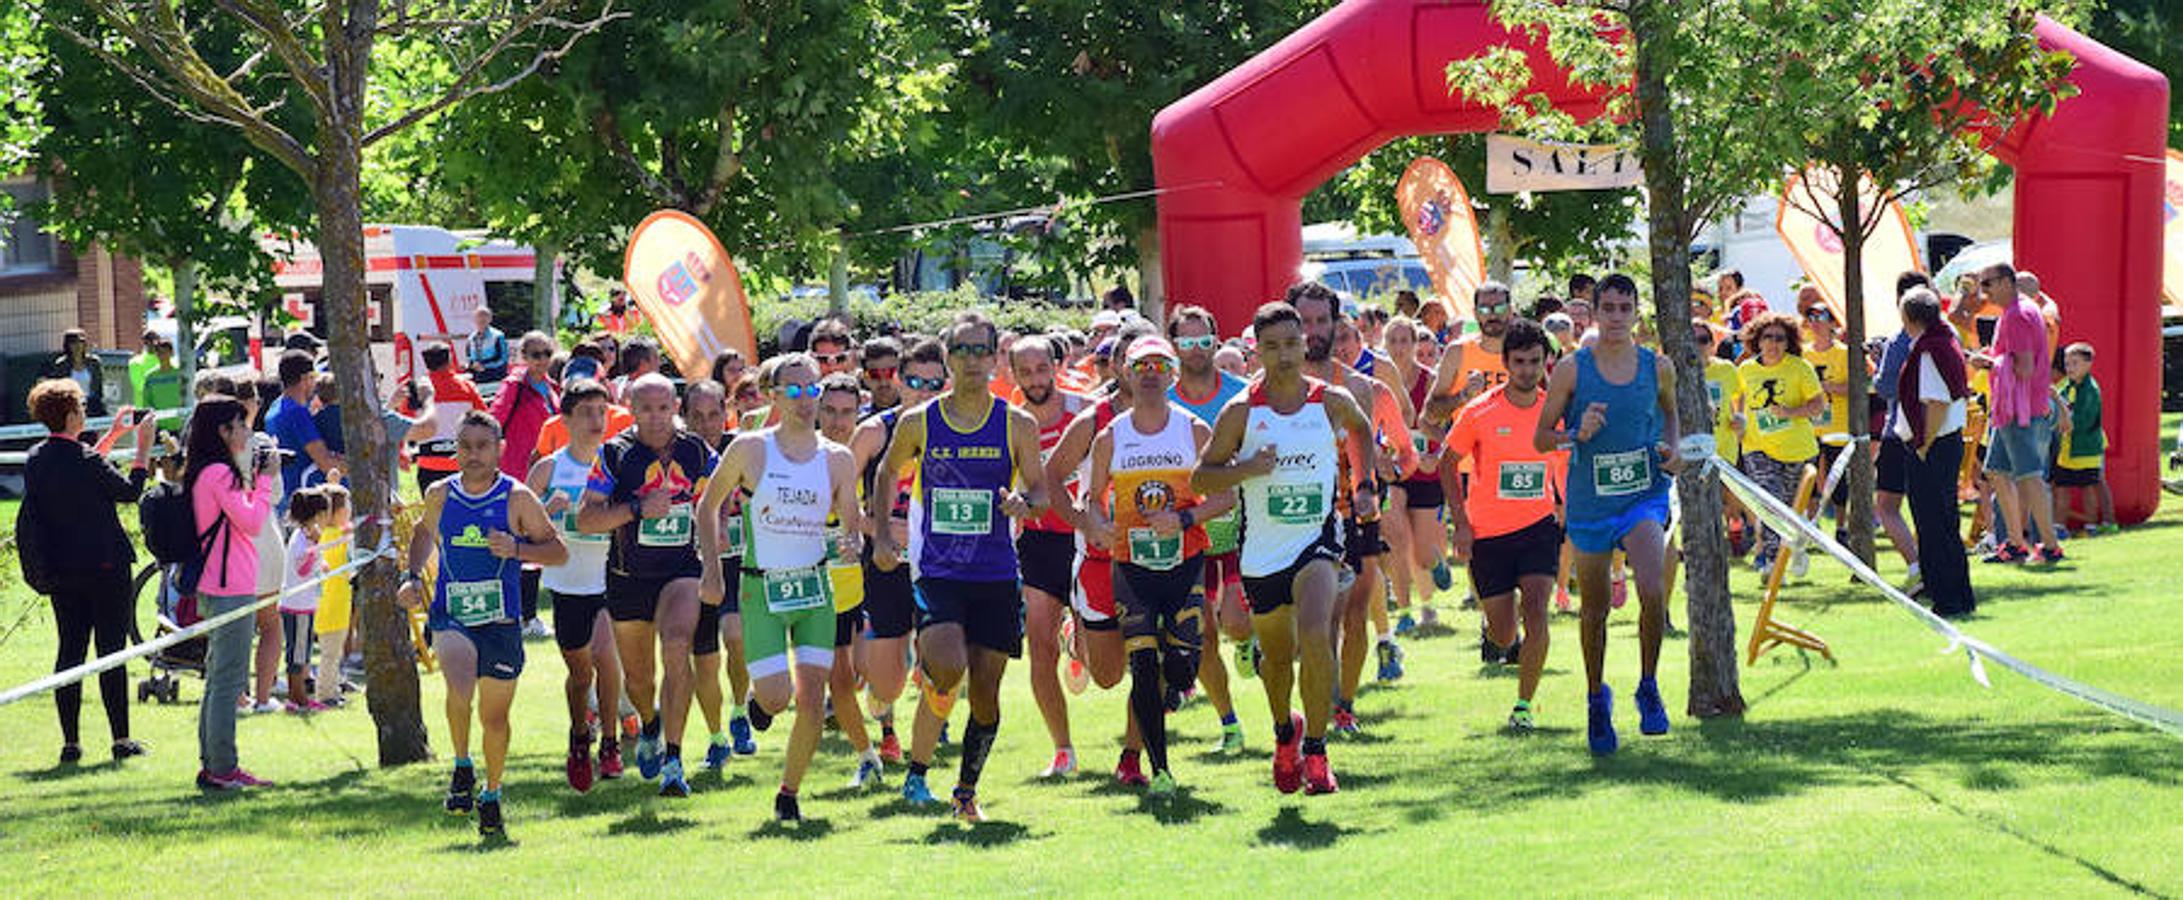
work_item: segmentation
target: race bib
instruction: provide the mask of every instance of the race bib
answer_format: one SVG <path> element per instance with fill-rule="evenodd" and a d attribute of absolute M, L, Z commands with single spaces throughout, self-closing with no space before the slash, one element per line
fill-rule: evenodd
<path fill-rule="evenodd" d="M 487 625 L 505 619 L 503 585 L 499 579 L 485 581 L 467 582 L 449 582 L 446 586 L 446 603 L 449 615 L 459 624 L 468 627 Z"/>
<path fill-rule="evenodd" d="M 1146 527 L 1129 528 L 1128 535 L 1130 562 L 1147 569 L 1164 570 L 1172 569 L 1182 561 L 1182 531 L 1167 537 L 1158 536 L 1153 529 Z"/>
<path fill-rule="evenodd" d="M 1592 461 L 1594 492 L 1599 497 L 1623 496 L 1642 492 L 1650 486 L 1649 449 L 1640 448 L 1622 452 L 1597 454 Z"/>
<path fill-rule="evenodd" d="M 1209 552 L 1215 554 L 1225 553 L 1236 549 L 1239 544 L 1239 519 L 1236 511 L 1232 510 L 1219 516 L 1201 523 L 1209 540 Z"/>
<path fill-rule="evenodd" d="M 561 513 L 557 525 L 564 539 L 571 543 L 596 544 L 603 543 L 609 540 L 610 536 L 605 534 L 592 534 L 581 532 L 577 527 L 578 509 L 575 500 L 572 496 L 570 506 Z"/>
<path fill-rule="evenodd" d="M 795 569 L 766 571 L 762 577 L 763 594 L 768 610 L 777 614 L 797 612 L 831 606 L 830 580 L 822 566 Z"/>
<path fill-rule="evenodd" d="M 1711 405 L 1717 410 L 1722 409 L 1725 402 L 1723 386 L 1720 382 L 1712 382 L 1708 381 L 1707 387 Z"/>
<path fill-rule="evenodd" d="M 1526 462 L 1503 462 L 1498 465 L 1497 494 L 1500 499 L 1521 501 L 1538 500 L 1545 496 L 1547 465 L 1544 461 Z"/>
<path fill-rule="evenodd" d="M 678 547 L 690 545 L 694 531 L 694 522 L 691 503 L 673 503 L 665 517 L 640 519 L 638 529 L 638 544 L 645 547 Z"/>
<path fill-rule="evenodd" d="M 1761 409 L 1755 414 L 1754 421 L 1758 430 L 1762 433 L 1774 433 L 1782 431 L 1790 427 L 1791 423 L 1789 419 L 1775 415 L 1767 409 Z"/>
<path fill-rule="evenodd" d="M 1828 426 L 1832 424 L 1834 419 L 1833 414 L 1833 406 L 1830 404 L 1823 408 L 1817 424 L 1821 426 Z"/>
<path fill-rule="evenodd" d="M 1277 524 L 1296 525 L 1316 524 L 1324 520 L 1327 513 L 1326 498 L 1322 486 L 1316 483 L 1303 484 L 1276 484 L 1269 487 L 1267 500 L 1270 518 Z"/>
<path fill-rule="evenodd" d="M 964 536 L 979 536 L 988 534 L 992 531 L 993 491 L 979 489 L 935 488 L 931 490 L 932 509 L 930 517 L 932 532 L 936 534 Z"/>
<path fill-rule="evenodd" d="M 742 554 L 745 538 L 745 523 L 743 514 L 728 516 L 725 531 L 725 548 L 722 556 L 738 556 Z"/>
<path fill-rule="evenodd" d="M 1420 432 L 1411 432 L 1411 441 L 1413 445 L 1414 452 L 1422 455 L 1428 452 L 1428 447 L 1429 443 L 1425 435 Z"/>

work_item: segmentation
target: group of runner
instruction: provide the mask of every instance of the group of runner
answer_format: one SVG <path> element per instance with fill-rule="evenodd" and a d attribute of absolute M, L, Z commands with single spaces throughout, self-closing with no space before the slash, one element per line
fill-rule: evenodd
<path fill-rule="evenodd" d="M 1476 293 L 1479 333 L 1447 344 L 1407 316 L 1376 324 L 1368 350 L 1331 289 L 1307 282 L 1259 309 L 1232 344 L 1207 310 L 1182 306 L 1164 324 L 1105 313 L 1081 349 L 1059 334 L 1008 335 L 975 311 L 908 347 L 881 337 L 854 354 L 845 331 L 825 331 L 752 369 L 756 400 L 736 404 L 738 379 L 692 381 L 683 398 L 656 372 L 618 384 L 572 366 L 560 386 L 560 446 L 544 445 L 523 479 L 503 471 L 501 423 L 476 411 L 450 424 L 458 473 L 426 488 L 400 600 L 428 610 L 456 759 L 444 806 L 498 833 L 510 702 L 524 665 L 521 598 L 527 565 L 550 594 L 570 725 L 566 778 L 578 792 L 623 774 L 623 746 L 663 797 L 691 792 L 682 748 L 694 701 L 711 735 L 702 765 L 719 769 L 793 709 L 774 816 L 800 820 L 799 792 L 829 719 L 856 752 L 855 788 L 878 785 L 887 765 L 908 761 L 900 792 L 912 804 L 937 803 L 929 770 L 958 697 L 969 706 L 950 803 L 960 819 L 981 821 L 978 787 L 1001 724 L 1000 686 L 1010 661 L 1030 650 L 1032 693 L 1055 754 L 1043 778 L 1077 771 L 1067 693 L 1129 681 L 1116 779 L 1162 797 L 1179 789 L 1167 718 L 1201 689 L 1220 721 L 1220 754 L 1247 749 L 1219 640 L 1235 644 L 1234 674 L 1261 682 L 1274 725 L 1271 779 L 1280 792 L 1336 792 L 1328 732 L 1355 734 L 1364 661 L 1377 649 L 1380 679 L 1402 677 L 1395 632 L 1432 617 L 1430 588 L 1450 588 L 1449 539 L 1483 614 L 1482 653 L 1520 669 L 1509 729 L 1529 732 L 1547 644 L 1547 609 L 1571 550 L 1580 595 L 1592 752 L 1615 752 L 1612 695 L 1601 676 L 1612 567 L 1626 565 L 1641 606 L 1640 731 L 1664 734 L 1669 721 L 1653 676 L 1665 620 L 1669 480 L 1677 470 L 1672 367 L 1634 338 L 1638 293 L 1628 277 L 1612 274 L 1597 285 L 1595 333 L 1560 347 L 1539 324 L 1513 317 L 1508 289 L 1490 282 Z M 912 679 L 920 686 L 907 751 L 895 733 L 894 705 Z M 469 757 L 472 713 L 482 728 L 483 778 Z M 1235 346 L 1255 355 L 1255 371 L 1231 372 Z"/>

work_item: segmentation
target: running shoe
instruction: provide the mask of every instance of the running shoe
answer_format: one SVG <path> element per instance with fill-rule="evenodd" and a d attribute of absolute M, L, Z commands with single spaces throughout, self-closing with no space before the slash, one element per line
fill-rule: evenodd
<path fill-rule="evenodd" d="M 2022 563 L 2029 559 L 2031 555 L 2028 551 L 2012 543 L 2001 545 L 1983 558 L 1983 562 L 2005 564 Z"/>
<path fill-rule="evenodd" d="M 1489 665 L 1499 664 L 1504 654 L 1504 649 L 1492 642 L 1488 634 L 1487 623 L 1481 618 L 1479 629 L 1479 652 L 1482 663 Z"/>
<path fill-rule="evenodd" d="M 1073 774 L 1077 768 L 1077 761 L 1072 748 L 1058 748 L 1049 766 L 1040 772 L 1038 777 L 1042 779 L 1050 779 L 1065 778 Z"/>
<path fill-rule="evenodd" d="M 553 637 L 553 630 L 540 617 L 534 617 L 524 624 L 521 635 L 527 640 L 541 640 Z"/>
<path fill-rule="evenodd" d="M 1615 567 L 1611 580 L 1611 609 L 1620 609 L 1627 603 L 1628 594 L 1627 579 L 1620 567 Z"/>
<path fill-rule="evenodd" d="M 111 754 L 113 759 L 118 760 L 144 755 L 147 751 L 144 745 L 132 739 L 123 738 L 113 742 L 111 746 Z"/>
<path fill-rule="evenodd" d="M 1611 755 L 1616 751 L 1618 744 L 1612 721 L 1612 692 L 1609 686 L 1602 682 L 1598 691 L 1588 697 L 1588 715 L 1587 738 L 1590 751 L 1597 756 Z"/>
<path fill-rule="evenodd" d="M 76 764 L 83 758 L 84 752 L 80 744 L 69 743 L 63 745 L 59 754 L 59 760 L 61 764 L 66 765 Z"/>
<path fill-rule="evenodd" d="M 1791 554 L 1789 575 L 1796 578 L 1802 578 L 1807 575 L 1809 568 L 1809 553 L 1800 548 Z"/>
<path fill-rule="evenodd" d="M 303 703 L 287 702 L 283 704 L 284 711 L 292 715 L 307 715 L 327 711 L 329 707 L 314 699 L 307 698 Z"/>
<path fill-rule="evenodd" d="M 604 780 L 620 779 L 624 772 L 624 764 L 618 741 L 613 738 L 605 738 L 600 741 L 598 757 L 598 767 L 599 777 Z"/>
<path fill-rule="evenodd" d="M 1640 718 L 1640 734 L 1651 736 L 1664 735 L 1670 730 L 1670 719 L 1659 692 L 1655 678 L 1642 678 L 1633 696 Z"/>
<path fill-rule="evenodd" d="M 2035 564 L 2051 564 L 2063 561 L 2067 558 L 2062 548 L 2058 546 L 2050 549 L 2042 547 L 2033 551 L 2027 560 Z"/>
<path fill-rule="evenodd" d="M 252 707 L 252 713 L 257 714 L 266 714 L 282 712 L 286 709 L 286 704 L 280 700 L 268 699 Z"/>
<path fill-rule="evenodd" d="M 442 804 L 446 812 L 456 815 L 468 815 L 475 806 L 474 794 L 476 775 L 474 766 L 458 765 L 453 768 L 449 786 Z"/>
<path fill-rule="evenodd" d="M 589 750 L 589 740 L 572 740 L 565 766 L 566 779 L 571 788 L 580 794 L 589 792 L 594 783 L 594 769 Z"/>
<path fill-rule="evenodd" d="M 1249 680 L 1258 676 L 1261 659 L 1260 648 L 1254 635 L 1235 645 L 1235 668 L 1242 678 Z"/>
<path fill-rule="evenodd" d="M 1330 768 L 1328 757 L 1324 754 L 1304 755 L 1302 764 L 1306 795 L 1329 794 L 1339 792 L 1338 784 Z"/>
<path fill-rule="evenodd" d="M 242 790 L 249 786 L 241 779 L 247 775 L 238 769 L 225 773 L 213 773 L 207 770 L 200 769 L 196 777 L 196 785 L 200 790 L 213 791 L 227 791 Z"/>
<path fill-rule="evenodd" d="M 1067 660 L 1064 670 L 1064 684 L 1073 695 L 1081 695 L 1088 688 L 1090 681 L 1090 674 L 1088 669 L 1081 660 L 1071 657 Z"/>
<path fill-rule="evenodd" d="M 1383 640 L 1376 643 L 1376 651 L 1378 663 L 1377 680 L 1383 682 L 1391 682 L 1401 679 L 1404 674 L 1402 663 L 1402 650 L 1393 640 Z"/>
<path fill-rule="evenodd" d="M 776 794 L 774 804 L 775 820 L 782 823 L 796 823 L 801 821 L 800 806 L 796 795 L 785 791 L 781 791 Z"/>
<path fill-rule="evenodd" d="M 1520 656 L 1523 643 L 1523 638 L 1519 635 L 1505 650 L 1499 662 L 1503 665 L 1518 665 L 1520 661 Z M 1670 632 L 1674 631 L 1672 623 L 1668 623 L 1666 627 Z"/>
<path fill-rule="evenodd" d="M 645 737 L 639 736 L 636 748 L 636 760 L 641 777 L 647 780 L 657 778 L 662 770 L 663 756 L 663 746 L 661 740 L 655 737 Z"/>
<path fill-rule="evenodd" d="M 1452 571 L 1447 559 L 1437 560 L 1430 573 L 1431 580 L 1436 589 L 1440 591 L 1449 590 L 1452 586 Z"/>
<path fill-rule="evenodd" d="M 659 795 L 663 797 L 679 798 L 688 797 L 691 792 L 685 776 L 682 761 L 678 758 L 667 758 L 660 768 L 660 786 Z"/>
<path fill-rule="evenodd" d="M 1574 613 L 1571 596 L 1566 585 L 1557 585 L 1554 603 L 1557 611 L 1561 614 L 1568 615 Z"/>
<path fill-rule="evenodd" d="M 891 731 L 884 734 L 880 742 L 878 752 L 882 761 L 892 764 L 901 762 L 903 753 L 898 736 Z"/>
<path fill-rule="evenodd" d="M 481 837 L 503 836 L 505 831 L 501 801 L 497 792 L 488 792 L 488 797 L 480 799 L 477 806 L 478 820 L 478 830 Z"/>
<path fill-rule="evenodd" d="M 857 768 L 847 786 L 854 790 L 862 790 L 870 787 L 882 785 L 884 776 L 884 765 L 876 753 L 868 749 L 860 758 Z"/>
<path fill-rule="evenodd" d="M 1412 615 L 1405 611 L 1398 618 L 1394 626 L 1393 633 L 1397 636 L 1405 636 L 1415 629 L 1416 623 Z"/>
<path fill-rule="evenodd" d="M 625 737 L 639 735 L 641 734 L 641 720 L 634 712 L 623 714 L 621 719 L 620 734 Z"/>
<path fill-rule="evenodd" d="M 963 822 L 975 824 L 987 821 L 977 803 L 974 789 L 959 785 L 952 793 L 952 806 L 955 817 Z"/>
<path fill-rule="evenodd" d="M 731 739 L 733 752 L 737 755 L 745 756 L 754 755 L 758 750 L 749 720 L 744 716 L 734 716 L 729 723 L 729 732 Z"/>
<path fill-rule="evenodd" d="M 723 770 L 733 753 L 731 745 L 725 741 L 709 742 L 704 759 L 703 766 L 706 770 L 715 772 Z"/>
<path fill-rule="evenodd" d="M 1155 773 L 1148 786 L 1148 793 L 1152 796 L 1165 798 L 1173 796 L 1177 789 L 1177 784 L 1171 773 L 1165 770 L 1161 770 Z"/>
<path fill-rule="evenodd" d="M 906 775 L 901 792 L 903 799 L 912 806 L 922 806 L 938 803 L 937 798 L 930 792 L 925 775 L 916 773 Z"/>
<path fill-rule="evenodd" d="M 1215 753 L 1223 756 L 1241 753 L 1245 748 L 1244 733 L 1240 723 L 1223 725 L 1220 738 L 1213 749 Z"/>
<path fill-rule="evenodd" d="M 1302 762 L 1300 756 L 1300 746 L 1305 726 L 1304 718 L 1300 713 L 1292 711 L 1290 717 L 1291 732 L 1288 740 L 1277 743 L 1273 757 L 1273 782 L 1278 791 L 1285 794 L 1295 793 L 1303 784 Z"/>
<path fill-rule="evenodd" d="M 1335 733 L 1343 736 L 1352 737 L 1360 734 L 1359 725 L 1352 709 L 1346 703 L 1337 705 L 1332 716 L 1332 729 Z"/>
<path fill-rule="evenodd" d="M 1969 549 L 1967 555 L 1972 556 L 1983 557 L 1992 554 L 1998 549 L 1999 545 L 1990 533 L 1981 536 L 1979 540 Z"/>
<path fill-rule="evenodd" d="M 1138 755 L 1125 751 L 1120 758 L 1114 772 L 1115 781 L 1123 786 L 1138 787 L 1146 785 L 1149 780 L 1142 770 Z"/>
<path fill-rule="evenodd" d="M 1535 718 L 1531 705 L 1525 701 L 1519 701 L 1512 709 L 1507 722 L 1508 729 L 1513 732 L 1528 734 L 1535 730 Z"/>

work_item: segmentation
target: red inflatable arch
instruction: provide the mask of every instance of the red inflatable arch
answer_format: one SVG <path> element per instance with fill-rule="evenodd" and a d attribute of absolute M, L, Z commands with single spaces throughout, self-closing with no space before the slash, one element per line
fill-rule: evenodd
<path fill-rule="evenodd" d="M 1279 296 L 1296 278 L 1301 259 L 1300 200 L 1328 178 L 1390 139 L 1413 134 L 1485 131 L 1498 125 L 1499 112 L 1448 95 L 1446 64 L 1498 45 L 1522 48 L 1538 74 L 1558 71 L 1541 46 L 1494 23 L 1483 0 L 1348 0 L 1254 58 L 1161 111 L 1151 127 L 1165 293 L 1173 301 L 1206 305 L 1229 333 L 1241 328 L 1256 305 Z M 1995 155 L 2016 168 L 2015 260 L 2036 273 L 2063 307 L 2063 341 L 2091 341 L 2098 349 L 2096 372 L 2105 390 L 2110 479 L 2120 518 L 2133 523 L 2149 517 L 2158 505 L 2160 358 L 2161 197 L 2167 87 L 2160 74 L 2059 24 L 2042 19 L 2036 32 L 2044 44 L 2075 53 L 2078 95 L 2062 103 L 2051 118 L 2021 124 L 1992 144 Z M 1548 76 L 1549 96 L 1565 111 L 1582 118 L 1600 113 L 1600 97 Z"/>

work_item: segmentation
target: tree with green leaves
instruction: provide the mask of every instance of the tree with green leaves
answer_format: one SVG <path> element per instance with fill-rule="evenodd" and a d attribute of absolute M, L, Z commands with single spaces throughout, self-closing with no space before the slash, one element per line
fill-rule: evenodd
<path fill-rule="evenodd" d="M 1848 368 L 1848 424 L 1854 440 L 1848 470 L 1848 528 L 1853 551 L 1869 565 L 1874 556 L 1874 473 L 1869 442 L 1868 370 L 1857 362 L 1871 324 L 1865 321 L 1863 248 L 1896 201 L 1928 187 L 1985 181 L 1997 164 L 1982 147 L 1980 129 L 2003 131 L 2026 117 L 2047 114 L 2074 90 L 2065 81 L 2075 61 L 2067 52 L 2043 50 L 2033 32 L 2037 13 L 2019 0 L 1969 0 L 1937 5 L 1905 0 L 1776 0 L 1750 8 L 1751 25 L 1799 52 L 1750 54 L 1743 63 L 1776 87 L 1765 117 L 1783 124 L 1764 135 L 1773 152 L 1793 166 L 1808 160 L 1820 177 L 1797 179 L 1784 201 L 1817 219 L 1843 245 L 1844 337 L 1853 362 Z M 1826 199 L 1814 182 L 1832 182 L 1836 196 Z"/>
<path fill-rule="evenodd" d="M 594 14 L 572 13 L 568 1 L 408 0 L 383 9 L 381 0 L 331 0 L 310 4 L 277 0 L 220 0 L 214 9 L 186 8 L 171 0 L 58 0 L 50 5 L 83 10 L 83 19 L 49 20 L 47 25 L 129 79 L 140 91 L 195 122 L 230 129 L 294 176 L 291 185 L 307 189 L 315 222 L 333 369 L 343 407 L 358 548 L 371 553 L 390 537 L 392 492 L 389 453 L 364 323 L 366 319 L 361 184 L 365 149 L 464 101 L 510 89 L 566 54 L 584 38 L 623 15 L 609 7 Z M 387 766 L 429 758 L 406 614 L 394 605 L 396 564 L 384 555 L 362 569 L 356 587 L 380 762 Z M 442 88 L 402 107 L 375 106 L 369 93 L 377 43 L 412 36 L 430 38 L 454 73 Z M 232 28 L 246 48 L 232 65 L 206 52 L 207 36 Z M 278 76 L 259 78 L 261 68 Z"/>
<path fill-rule="evenodd" d="M 1610 91 L 1608 118 L 1634 126 L 1644 178 L 1652 290 L 1660 348 L 1677 369 L 1677 413 L 1683 435 L 1711 434 L 1714 419 L 1699 349 L 1691 339 L 1690 245 L 1710 221 L 1779 175 L 1780 165 L 1759 138 L 1770 123 L 1745 101 L 1756 94 L 1749 73 L 1738 66 L 1739 49 L 1773 46 L 1770 39 L 1752 29 L 1736 0 L 1675 3 L 1667 0 L 1494 0 L 1494 14 L 1509 28 L 1543 36 L 1550 56 L 1575 83 Z M 1720 484 L 1710 467 L 1694 467 L 1677 479 L 1689 628 L 1690 682 L 1686 712 L 1695 717 L 1739 716 L 1746 706 L 1740 691 L 1736 627 L 1727 584 L 1728 558 Z M 1450 65 L 1450 83 L 1476 100 L 1502 105 L 1510 127 L 1544 139 L 1575 139 L 1594 127 L 1551 108 L 1531 87 L 1534 74 L 1521 52 L 1502 47 Z"/>

